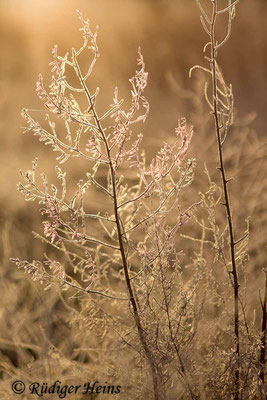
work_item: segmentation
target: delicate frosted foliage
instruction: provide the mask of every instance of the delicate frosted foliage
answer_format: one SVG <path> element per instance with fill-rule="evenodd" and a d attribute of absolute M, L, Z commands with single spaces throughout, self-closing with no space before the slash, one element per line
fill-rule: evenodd
<path fill-rule="evenodd" d="M 94 358 L 89 357 L 89 365 L 107 365 L 106 371 L 101 371 L 108 378 L 125 383 L 119 399 L 219 399 L 221 394 L 230 399 L 234 383 L 233 372 L 240 361 L 232 349 L 225 349 L 223 334 L 234 335 L 230 328 L 223 333 L 215 328 L 221 320 L 229 322 L 229 316 L 225 309 L 212 325 L 199 327 L 206 307 L 211 305 L 221 310 L 232 290 L 233 280 L 230 270 L 227 228 L 217 226 L 216 211 L 223 193 L 208 175 L 209 187 L 205 194 L 195 195 L 187 189 L 193 181 L 196 162 L 187 156 L 194 129 L 183 118 L 179 119 L 173 136 L 147 161 L 142 146 L 143 134 L 134 132 L 146 121 L 149 111 L 149 103 L 145 96 L 148 76 L 141 50 L 138 48 L 137 69 L 130 81 L 130 102 L 127 110 L 116 88 L 107 108 L 100 112 L 97 102 L 101 92 L 95 85 L 91 75 L 99 55 L 96 32 L 92 32 L 88 21 L 78 12 L 83 40 L 81 47 L 61 56 L 56 45 L 52 50 L 51 81 L 48 85 L 40 74 L 36 85 L 37 95 L 44 105 L 43 113 L 23 109 L 22 114 L 26 122 L 23 132 L 31 132 L 57 153 L 56 184 L 51 184 L 44 174 L 36 175 L 37 159 L 33 161 L 31 171 L 21 172 L 22 182 L 17 186 L 27 201 L 38 201 L 43 219 L 43 233 L 33 233 L 48 246 L 42 261 L 24 261 L 13 259 L 17 265 L 47 289 L 56 291 L 65 308 L 69 311 L 68 323 L 76 333 L 75 340 L 93 350 Z M 233 120 L 233 99 L 231 87 L 226 85 L 218 66 L 214 60 L 212 71 L 206 69 L 214 78 L 218 92 L 211 102 L 208 84 L 204 90 L 213 115 L 217 109 L 219 129 L 218 139 L 222 147 Z M 246 260 L 248 232 L 234 244 L 237 268 L 242 268 Z M 75 182 L 74 190 L 62 165 L 82 162 L 86 167 Z M 194 241 L 194 250 L 181 246 L 188 242 L 181 238 L 182 230 L 190 227 L 189 221 L 193 221 L 202 234 L 197 238 L 191 233 L 186 236 Z M 220 286 L 212 269 L 216 263 L 227 270 L 227 281 Z M 245 366 L 249 366 L 248 358 L 254 359 L 260 345 L 247 341 L 248 357 L 243 357 Z M 248 374 L 248 382 L 252 382 L 255 391 L 255 373 Z M 205 28 L 207 14 L 199 2 Z M 90 66 L 85 66 L 81 59 L 87 54 Z M 240 330 L 245 332 L 246 320 L 244 316 Z M 215 251 L 214 261 L 206 252 Z M 232 8 L 227 7 L 225 12 L 232 14 Z M 214 366 L 214 353 L 219 359 Z M 249 385 L 244 386 L 247 394 Z M 237 299 L 242 302 L 241 294 Z"/>
<path fill-rule="evenodd" d="M 21 112 L 27 123 L 24 132 L 31 132 L 60 155 L 56 158 L 61 164 L 74 157 L 80 157 L 89 163 L 91 171 L 77 183 L 77 189 L 72 197 L 68 197 L 66 173 L 57 165 L 56 170 L 59 186 L 49 184 L 46 176 L 42 175 L 42 186 L 37 184 L 35 175 L 37 160 L 33 161 L 32 170 L 22 173 L 23 182 L 19 184 L 19 189 L 29 201 L 37 200 L 42 204 L 41 213 L 45 218 L 43 235 L 35 234 L 65 256 L 65 262 L 51 260 L 46 254 L 44 262 L 34 261 L 30 263 L 16 259 L 17 265 L 45 285 L 46 289 L 58 284 L 64 290 L 74 290 L 81 295 L 79 314 L 74 313 L 70 321 L 97 330 L 98 318 L 90 316 L 91 302 L 101 314 L 106 300 L 124 301 L 105 317 L 101 317 L 101 326 L 109 326 L 110 317 L 117 327 L 121 340 L 146 359 L 153 385 L 155 399 L 164 388 L 159 379 L 175 379 L 177 367 L 186 391 L 192 390 L 187 380 L 186 361 L 182 358 L 195 329 L 189 323 L 197 306 L 194 301 L 201 276 L 192 282 L 189 298 L 183 291 L 180 263 L 183 252 L 177 248 L 177 232 L 191 217 L 202 202 L 197 201 L 184 209 L 180 203 L 180 192 L 193 181 L 195 161 L 185 159 L 193 133 L 184 118 L 179 120 L 172 143 L 165 143 L 150 163 L 146 163 L 144 152 L 140 150 L 143 134 L 134 135 L 132 130 L 135 124 L 146 121 L 149 110 L 149 104 L 144 94 L 148 78 L 141 50 L 138 50 L 137 71 L 131 79 L 131 102 L 129 110 L 122 109 L 123 102 L 116 87 L 112 103 L 102 116 L 98 114 L 96 106 L 99 88 L 92 94 L 87 83 L 99 55 L 96 39 L 97 33 L 92 33 L 88 22 L 77 12 L 82 24 L 83 44 L 78 50 L 74 49 L 61 57 L 56 46 L 52 50 L 52 78 L 48 90 L 40 74 L 36 86 L 38 96 L 47 110 L 45 120 L 42 124 L 25 109 Z M 106 212 L 91 213 L 89 199 L 92 186 L 106 198 Z M 91 62 L 85 73 L 79 61 L 79 55 L 90 50 Z M 65 130 L 65 139 L 61 138 L 56 122 L 57 118 L 63 119 Z M 167 372 L 166 365 L 179 362 L 172 372 Z M 135 179 L 128 178 L 127 171 L 134 171 Z M 175 353 L 176 361 L 166 355 L 171 351 Z M 97 234 L 90 234 L 93 226 L 97 226 Z M 120 312 L 126 315 L 123 323 L 119 316 Z M 70 82 L 70 71 L 77 77 Z M 107 178 L 103 182 L 100 178 L 105 173 Z M 84 104 L 85 99 L 87 103 L 84 109 L 80 104 Z M 131 313 L 126 312 L 130 303 Z M 135 326 L 132 330 L 132 316 Z"/>

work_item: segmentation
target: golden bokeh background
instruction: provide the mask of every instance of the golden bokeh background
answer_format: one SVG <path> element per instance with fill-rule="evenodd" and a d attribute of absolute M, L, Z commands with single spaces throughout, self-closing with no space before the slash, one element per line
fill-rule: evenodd
<path fill-rule="evenodd" d="M 114 87 L 118 85 L 122 93 L 126 95 L 129 88 L 128 78 L 134 73 L 137 50 L 140 45 L 150 74 L 147 94 L 151 107 L 150 117 L 144 129 L 145 133 L 157 141 L 173 130 L 178 116 L 184 115 L 189 119 L 191 111 L 187 99 L 194 87 L 194 81 L 188 78 L 189 68 L 195 64 L 203 64 L 202 51 L 206 38 L 199 21 L 199 11 L 193 0 L 142 0 L 108 0 L 94 1 L 90 0 L 36 1 L 0 0 L 0 39 L 1 47 L 0 76 L 1 97 L 0 101 L 1 121 L 1 208 L 6 216 L 10 208 L 14 212 L 26 207 L 16 192 L 15 183 L 19 179 L 18 170 L 29 167 L 29 163 L 36 155 L 37 141 L 20 133 L 20 127 L 24 124 L 19 111 L 24 107 L 29 108 L 40 107 L 35 92 L 35 82 L 40 71 L 48 80 L 50 71 L 51 49 L 56 42 L 62 53 L 79 44 L 79 22 L 74 10 L 79 9 L 90 19 L 92 27 L 99 25 L 98 41 L 101 55 L 94 77 L 103 94 L 101 98 L 110 101 Z M 238 8 L 231 39 L 224 47 L 221 56 L 224 73 L 227 81 L 233 84 L 236 108 L 240 117 L 256 112 L 252 126 L 262 138 L 265 134 L 265 124 L 267 81 L 266 55 L 267 31 L 265 20 L 267 13 L 267 6 L 264 1 L 244 0 Z M 47 150 L 38 145 L 38 152 L 43 152 L 47 154 Z"/>
<path fill-rule="evenodd" d="M 31 161 L 38 155 L 40 172 L 45 171 L 48 176 L 54 173 L 55 154 L 30 134 L 22 134 L 23 121 L 20 114 L 22 107 L 40 109 L 42 105 L 36 96 L 35 83 L 40 71 L 48 83 L 50 74 L 51 48 L 57 43 L 61 54 L 80 44 L 79 21 L 74 10 L 79 9 L 90 21 L 93 29 L 99 24 L 98 44 L 101 56 L 95 68 L 92 85 L 100 87 L 100 107 L 111 104 L 114 87 L 118 85 L 122 97 L 127 98 L 130 87 L 128 79 L 135 73 L 137 50 L 140 45 L 150 77 L 146 94 L 151 106 L 151 112 L 145 125 L 138 127 L 145 135 L 144 143 L 150 156 L 174 131 L 178 117 L 184 116 L 196 127 L 190 153 L 197 161 L 196 181 L 191 188 L 192 197 L 197 196 L 198 190 L 205 190 L 203 171 L 205 162 L 213 175 L 219 179 L 215 169 L 217 154 L 212 129 L 207 120 L 209 114 L 203 94 L 204 80 L 202 73 L 197 73 L 189 80 L 188 72 L 191 66 L 198 64 L 205 65 L 202 48 L 207 39 L 199 21 L 199 11 L 194 0 L 0 0 L 0 133 L 1 137 L 0 154 L 1 165 L 0 184 L 0 231 L 1 275 L 5 280 L 5 288 L 25 278 L 9 260 L 10 256 L 23 259 L 42 258 L 43 246 L 38 240 L 32 238 L 32 230 L 40 230 L 39 204 L 25 202 L 15 186 L 20 179 L 19 169 L 26 170 L 31 168 Z M 230 134 L 226 156 L 227 166 L 236 179 L 232 187 L 233 205 L 235 212 L 237 231 L 245 231 L 245 217 L 251 216 L 250 260 L 248 270 L 253 278 L 248 293 L 252 312 L 257 306 L 257 290 L 263 283 L 261 268 L 266 265 L 267 209 L 267 150 L 266 127 L 267 97 L 267 1 L 253 0 L 242 0 L 238 6 L 230 40 L 222 49 L 219 57 L 226 81 L 232 83 L 235 100 L 235 125 Z M 80 173 L 78 164 L 71 172 L 76 180 Z M 8 326 L 1 332 L 8 342 Z M 221 31 L 226 28 L 222 22 Z M 7 347 L 11 353 L 12 347 Z"/>

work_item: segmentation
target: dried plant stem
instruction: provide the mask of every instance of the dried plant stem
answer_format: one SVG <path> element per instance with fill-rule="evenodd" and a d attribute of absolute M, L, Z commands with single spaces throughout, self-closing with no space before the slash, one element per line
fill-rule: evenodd
<path fill-rule="evenodd" d="M 116 183 L 116 174 L 113 166 L 109 148 L 105 139 L 104 138 L 105 136 L 101 124 L 94 113 L 96 120 L 98 126 L 101 133 L 106 144 L 106 148 L 108 156 L 111 175 L 113 192 L 114 204 L 114 211 L 117 229 L 118 238 L 120 250 L 124 273 L 127 289 L 129 294 L 129 298 L 132 306 L 134 317 L 140 341 L 146 356 L 150 369 L 152 377 L 153 383 L 154 399 L 159 400 L 159 385 L 157 373 L 155 364 L 153 358 L 152 354 L 149 349 L 142 326 L 137 305 L 136 299 L 135 299 L 129 273 L 128 265 L 125 251 L 122 237 L 123 235 L 123 230 L 121 225 L 121 221 L 118 208 L 117 196 Z"/>
<path fill-rule="evenodd" d="M 160 277 L 161 283 L 164 302 L 165 310 L 167 318 L 168 329 L 170 338 L 170 342 L 174 349 L 178 359 L 181 378 L 185 383 L 186 388 L 192 400 L 197 399 L 193 391 L 190 381 L 188 377 L 188 373 L 180 353 L 180 350 L 176 340 L 174 330 L 170 313 L 170 298 L 168 297 L 166 283 L 166 277 L 164 273 L 164 267 L 162 258 L 161 253 L 159 256 L 159 263 Z M 158 232 L 157 224 L 154 217 L 153 222 L 156 240 L 157 248 L 158 253 L 160 253 L 161 244 Z"/>
<path fill-rule="evenodd" d="M 116 184 L 116 176 L 110 154 L 108 146 L 107 148 L 108 156 L 110 163 L 110 167 L 112 182 L 114 201 L 114 211 L 117 229 L 118 238 L 120 250 L 124 273 L 127 288 L 129 295 L 130 300 L 132 307 L 135 321 L 138 332 L 139 338 L 147 359 L 150 369 L 152 377 L 153 382 L 154 400 L 159 400 L 159 387 L 158 376 L 152 354 L 149 349 L 142 326 L 137 305 L 136 299 L 135 299 L 129 273 L 128 265 L 125 251 L 122 237 L 123 233 L 123 230 L 121 226 L 120 217 L 118 209 L 117 197 Z M 101 125 L 98 120 L 98 123 L 101 131 L 104 135 Z"/>
<path fill-rule="evenodd" d="M 262 332 L 261 339 L 260 362 L 260 373 L 259 375 L 262 382 L 263 387 L 264 387 L 265 379 L 265 368 L 266 348 L 266 337 L 267 317 L 267 309 L 266 311 L 267 303 L 267 271 L 265 271 L 265 282 L 264 297 L 263 301 L 260 296 L 260 300 L 262 311 L 262 323 L 261 334 Z"/>
<path fill-rule="evenodd" d="M 225 207 L 229 232 L 229 239 L 231 258 L 231 264 L 232 268 L 231 272 L 233 276 L 234 304 L 234 323 L 235 345 L 235 353 L 237 361 L 237 365 L 235 369 L 235 381 L 234 400 L 239 400 L 239 390 L 240 382 L 238 362 L 240 355 L 239 323 L 239 285 L 235 253 L 235 245 L 233 219 L 231 211 L 230 198 L 228 188 L 228 184 L 230 180 L 226 178 L 225 164 L 223 154 L 223 143 L 221 137 L 220 130 L 222 127 L 219 121 L 218 102 L 218 90 L 217 81 L 216 62 L 217 52 L 215 38 L 215 26 L 217 14 L 217 0 L 212 0 L 213 7 L 209 33 L 210 37 L 211 55 L 210 62 L 212 78 L 213 103 L 213 112 L 216 135 L 219 164 L 218 170 L 219 169 L 221 176 L 222 185 L 224 200 L 223 204 Z"/>
<path fill-rule="evenodd" d="M 82 76 L 77 60 L 75 55 L 75 61 L 77 73 L 82 85 L 89 103 L 90 108 L 93 114 L 94 119 L 105 146 L 111 177 L 112 187 L 112 193 L 114 210 L 119 246 L 125 279 L 130 301 L 132 308 L 140 342 L 146 356 L 152 377 L 153 385 L 154 400 L 159 400 L 159 385 L 158 376 L 152 353 L 151 353 L 143 330 L 136 300 L 134 296 L 131 280 L 130 280 L 128 264 L 123 242 L 123 234 L 124 230 L 122 224 L 119 212 L 118 196 L 116 186 L 116 173 L 111 155 L 111 151 L 98 115 L 95 109 L 94 102 L 85 81 L 87 78 Z"/>

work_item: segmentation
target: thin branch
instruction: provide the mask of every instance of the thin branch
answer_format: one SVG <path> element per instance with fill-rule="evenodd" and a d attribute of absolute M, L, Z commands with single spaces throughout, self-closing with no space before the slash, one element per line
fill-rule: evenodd
<path fill-rule="evenodd" d="M 63 282 L 67 285 L 80 291 L 86 292 L 86 293 L 90 294 L 94 294 L 101 295 L 101 296 L 117 300 L 125 300 L 129 301 L 129 298 L 118 297 L 107 294 L 99 291 L 88 289 L 83 288 L 79 286 L 69 282 L 67 280 L 63 279 Z"/>
<path fill-rule="evenodd" d="M 259 376 L 262 382 L 263 387 L 264 387 L 265 381 L 266 358 L 266 350 L 267 320 L 267 272 L 266 270 L 264 271 L 265 275 L 265 280 L 264 297 L 262 300 L 260 295 L 260 300 L 262 311 L 262 318 L 261 335 L 261 339 L 260 360 L 260 372 Z"/>
<path fill-rule="evenodd" d="M 208 24 L 209 26 L 210 24 L 210 18 L 209 20 L 208 16 L 203 7 L 200 0 L 196 0 L 198 6 L 201 12 L 201 13 L 205 19 Z"/>
<path fill-rule="evenodd" d="M 76 67 L 75 70 L 85 90 L 86 95 L 94 116 L 94 118 L 104 142 L 109 163 L 113 193 L 113 197 L 114 213 L 116 222 L 119 245 L 119 250 L 120 250 L 126 284 L 129 295 L 129 299 L 132 306 L 135 321 L 140 341 L 147 359 L 148 365 L 149 365 L 153 382 L 153 386 L 154 400 L 159 400 L 159 382 L 153 356 L 149 348 L 146 337 L 143 330 L 136 300 L 134 294 L 132 285 L 129 274 L 129 268 L 123 242 L 122 235 L 123 230 L 122 229 L 117 200 L 116 177 L 116 172 L 114 168 L 109 145 L 100 121 L 96 111 L 88 88 L 83 77 L 74 51 L 73 53 L 74 62 Z"/>
<path fill-rule="evenodd" d="M 239 3 L 240 0 L 235 0 L 234 2 L 225 8 L 221 10 L 217 10 L 217 13 L 218 15 L 226 12 L 226 11 L 230 10 L 238 3 Z"/>
<path fill-rule="evenodd" d="M 138 200 L 143 198 L 145 194 L 149 191 L 153 184 L 153 181 L 151 181 L 147 186 L 145 190 L 140 194 L 136 197 L 132 199 L 126 201 L 118 205 L 118 209 L 132 202 L 134 202 Z"/>
<path fill-rule="evenodd" d="M 230 201 L 225 170 L 225 163 L 222 148 L 220 133 L 217 88 L 217 65 L 216 60 L 217 54 L 216 49 L 215 28 L 217 12 L 217 0 L 215 0 L 211 3 L 213 4 L 212 17 L 210 25 L 210 31 L 211 51 L 210 62 L 212 75 L 213 95 L 213 112 L 217 145 L 219 164 L 219 170 L 221 175 L 222 185 L 228 225 L 230 246 L 231 260 L 234 289 L 234 321 L 235 343 L 235 354 L 237 361 L 235 369 L 235 379 L 234 400 L 239 400 L 240 377 L 238 361 L 240 356 L 239 320 L 239 283 L 236 263 L 234 229 L 231 210 Z"/>
<path fill-rule="evenodd" d="M 113 199 L 113 195 L 104 187 L 95 180 L 95 179 L 92 175 L 88 174 L 89 180 L 90 178 L 95 185 L 97 187 L 110 197 Z"/>

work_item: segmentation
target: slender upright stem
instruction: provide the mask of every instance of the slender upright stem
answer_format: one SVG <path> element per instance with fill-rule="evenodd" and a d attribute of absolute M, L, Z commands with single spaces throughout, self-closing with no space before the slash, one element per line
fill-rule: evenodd
<path fill-rule="evenodd" d="M 168 324 L 168 328 L 170 336 L 170 341 L 173 346 L 179 362 L 181 371 L 180 374 L 183 379 L 184 379 L 186 387 L 192 400 L 196 399 L 190 382 L 188 378 L 188 374 L 184 363 L 180 353 L 179 347 L 176 342 L 173 327 L 172 321 L 170 313 L 170 307 L 168 297 L 166 291 L 164 269 L 161 255 L 159 255 L 159 261 L 160 277 L 163 296 L 164 300 L 164 304 L 167 316 Z M 155 237 L 156 236 L 157 251 L 160 252 L 161 245 L 156 221 L 154 216 L 153 220 L 154 224 Z"/>
<path fill-rule="evenodd" d="M 260 361 L 260 373 L 259 375 L 262 382 L 262 383 L 263 388 L 265 383 L 265 378 L 266 348 L 266 339 L 267 319 L 267 308 L 266 310 L 267 304 L 267 271 L 265 271 L 265 283 L 264 296 L 263 301 L 260 297 L 262 311 L 262 315 L 261 340 Z"/>
<path fill-rule="evenodd" d="M 123 266 L 125 279 L 134 315 L 135 322 L 138 330 L 139 338 L 148 361 L 150 368 L 153 381 L 154 399 L 159 400 L 159 387 L 158 376 L 152 354 L 148 346 L 144 331 L 142 327 L 137 305 L 134 295 L 132 286 L 129 274 L 128 265 L 123 242 L 122 235 L 122 230 L 118 208 L 117 198 L 116 183 L 116 177 L 109 151 L 107 146 L 108 156 L 110 163 L 110 167 L 112 183 L 114 200 L 114 211 L 117 229 L 119 244 Z"/>
<path fill-rule="evenodd" d="M 239 285 L 237 269 L 236 265 L 234 232 L 233 221 L 231 210 L 230 199 L 227 183 L 230 181 L 226 178 L 225 165 L 223 154 L 222 143 L 220 131 L 221 128 L 219 120 L 218 101 L 218 92 L 216 68 L 216 59 L 217 55 L 215 37 L 215 27 L 217 12 L 217 0 L 212 0 L 213 8 L 210 26 L 211 57 L 210 62 L 212 77 L 213 103 L 213 112 L 216 136 L 219 162 L 219 169 L 221 176 L 222 186 L 224 198 L 224 204 L 226 212 L 229 233 L 229 237 L 231 260 L 231 264 L 232 268 L 231 272 L 233 276 L 234 302 L 234 322 L 235 344 L 235 353 L 237 362 L 235 370 L 235 379 L 234 400 L 239 400 L 239 388 L 240 384 L 239 367 L 238 363 L 240 354 L 239 325 Z"/>
<path fill-rule="evenodd" d="M 110 148 L 100 120 L 95 109 L 94 103 L 91 96 L 88 88 L 85 82 L 85 79 L 82 75 L 76 57 L 75 61 L 78 75 L 84 90 L 92 112 L 96 124 L 103 140 L 105 146 L 111 177 L 112 187 L 113 205 L 118 237 L 119 246 L 127 290 L 128 290 L 129 298 L 132 308 L 140 342 L 148 362 L 153 382 L 153 388 L 154 400 L 159 400 L 159 382 L 158 375 L 154 360 L 153 355 L 149 348 L 144 330 L 143 330 L 140 317 L 136 299 L 135 298 L 129 274 L 128 264 L 123 242 L 123 228 L 121 224 L 121 217 L 120 219 L 116 182 L 116 172 L 114 168 Z"/>

